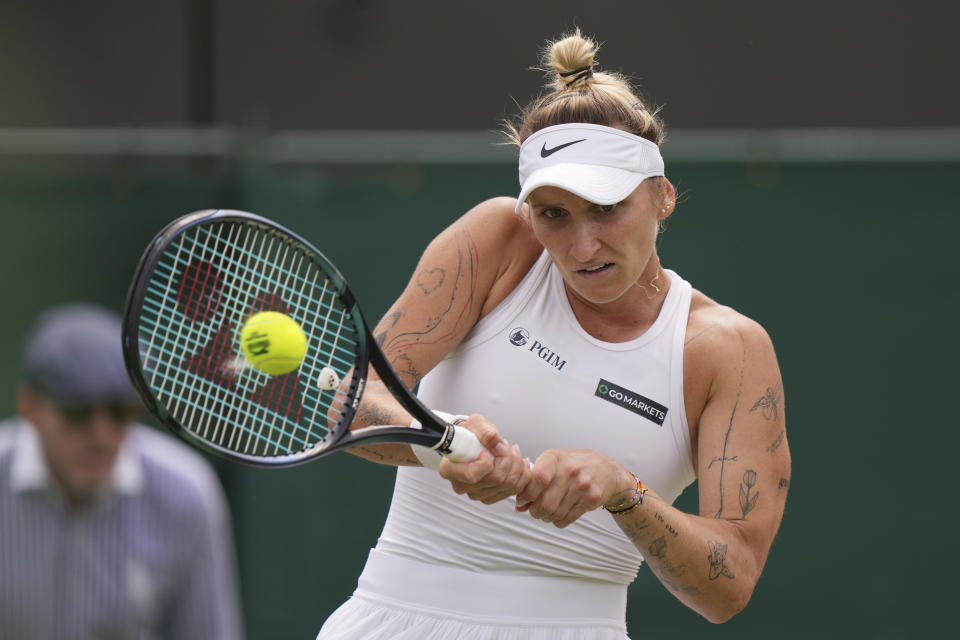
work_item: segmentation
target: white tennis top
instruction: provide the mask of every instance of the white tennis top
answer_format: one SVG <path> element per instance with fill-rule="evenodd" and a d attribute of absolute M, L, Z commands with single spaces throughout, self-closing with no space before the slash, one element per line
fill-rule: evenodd
<path fill-rule="evenodd" d="M 518 443 L 524 455 L 534 459 L 548 448 L 586 448 L 601 451 L 621 462 L 670 503 L 695 479 L 683 395 L 683 347 L 692 286 L 668 269 L 671 285 L 658 319 L 642 336 L 624 343 L 605 343 L 589 335 L 578 323 L 568 302 L 561 276 L 545 251 L 514 291 L 496 309 L 481 320 L 460 346 L 422 379 L 419 394 L 428 406 L 458 414 L 481 413 L 493 422 L 510 443 Z M 643 558 L 608 513 L 596 509 L 563 530 L 515 511 L 513 498 L 488 506 L 452 492 L 448 482 L 431 469 L 399 467 L 390 511 L 377 546 L 377 552 L 477 572 L 593 579 L 625 585 L 633 581 Z M 426 541 L 434 549 L 427 558 L 420 549 Z"/>

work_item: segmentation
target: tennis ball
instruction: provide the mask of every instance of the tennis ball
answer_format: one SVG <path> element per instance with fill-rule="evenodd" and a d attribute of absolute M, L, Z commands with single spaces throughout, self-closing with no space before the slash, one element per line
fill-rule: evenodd
<path fill-rule="evenodd" d="M 274 376 L 286 374 L 298 368 L 305 357 L 307 346 L 307 339 L 299 324 L 287 315 L 274 311 L 263 311 L 250 316 L 242 328 L 240 337 L 243 354 L 252 365 L 259 370 Z"/>

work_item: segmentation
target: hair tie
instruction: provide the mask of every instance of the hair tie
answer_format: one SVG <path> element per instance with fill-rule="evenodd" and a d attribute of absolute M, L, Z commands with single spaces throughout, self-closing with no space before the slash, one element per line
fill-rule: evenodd
<path fill-rule="evenodd" d="M 576 76 L 568 82 L 566 82 L 566 86 L 571 86 L 580 80 L 588 77 L 593 76 L 592 65 L 578 69 L 559 74 L 560 77 L 565 78 L 572 76 Z"/>

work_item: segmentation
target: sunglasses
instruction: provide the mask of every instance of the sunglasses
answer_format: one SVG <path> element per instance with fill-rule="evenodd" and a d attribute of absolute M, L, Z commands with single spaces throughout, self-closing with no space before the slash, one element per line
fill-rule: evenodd
<path fill-rule="evenodd" d="M 69 425 L 78 427 L 89 424 L 93 416 L 95 410 L 100 409 L 104 410 L 113 421 L 119 424 L 126 424 L 135 418 L 139 412 L 138 408 L 127 404 L 118 403 L 116 404 L 110 404 L 94 405 L 71 407 L 59 407 L 59 411 L 65 420 Z"/>

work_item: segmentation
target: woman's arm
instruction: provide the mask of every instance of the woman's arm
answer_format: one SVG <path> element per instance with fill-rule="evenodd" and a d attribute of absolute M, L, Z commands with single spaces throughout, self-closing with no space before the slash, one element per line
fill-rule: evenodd
<path fill-rule="evenodd" d="M 697 457 L 700 515 L 684 514 L 654 495 L 630 513 L 614 517 L 644 555 L 653 571 L 680 600 L 713 622 L 723 622 L 745 608 L 763 570 L 772 541 L 780 525 L 790 480 L 791 462 L 786 437 L 782 380 L 770 338 L 759 325 L 742 317 L 701 339 L 705 341 L 698 347 L 712 352 L 711 362 L 719 363 L 698 424 Z"/>
<path fill-rule="evenodd" d="M 425 250 L 406 288 L 375 328 L 374 334 L 388 361 L 409 388 L 414 388 L 425 374 L 458 345 L 481 317 L 495 307 L 520 280 L 539 253 L 539 247 L 526 224 L 513 213 L 514 199 L 500 198 L 480 203 L 436 237 Z M 412 418 L 392 396 L 372 369 L 352 429 L 381 424 L 409 424 Z M 408 444 L 376 444 L 355 447 L 349 452 L 375 462 L 396 465 L 419 465 Z M 476 416 L 465 425 L 474 430 L 486 446 L 493 450 L 501 438 L 494 427 Z M 469 412 L 470 407 L 433 407 L 450 412 Z"/>
<path fill-rule="evenodd" d="M 708 390 L 698 422 L 696 448 L 700 498 L 700 515 L 683 513 L 649 490 L 635 507 L 622 514 L 610 514 L 641 552 L 654 573 L 680 600 L 713 622 L 723 622 L 742 610 L 752 596 L 783 514 L 790 475 L 790 456 L 786 442 L 782 383 L 771 340 L 760 326 L 728 310 L 723 324 L 698 340 L 697 350 L 704 356 L 693 360 L 710 371 Z M 627 506 L 634 500 L 636 484 L 630 470 L 643 479 L 643 469 L 629 470 L 608 457 L 593 451 L 551 450 L 538 457 L 531 481 L 518 497 L 518 508 L 562 528 L 587 511 L 605 505 L 614 510 Z"/>

